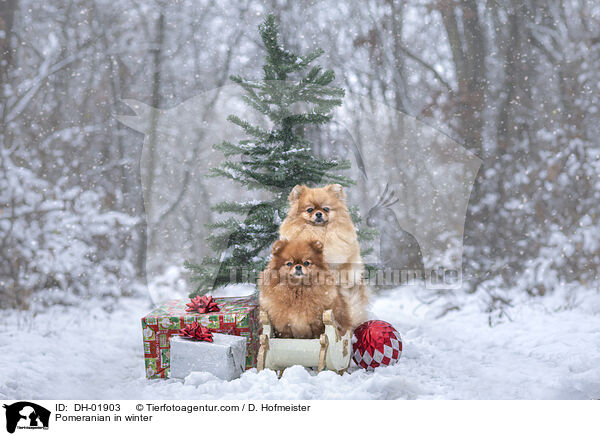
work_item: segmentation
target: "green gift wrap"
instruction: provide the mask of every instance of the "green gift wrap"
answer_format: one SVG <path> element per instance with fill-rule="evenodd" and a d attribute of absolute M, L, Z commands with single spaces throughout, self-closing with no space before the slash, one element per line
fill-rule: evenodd
<path fill-rule="evenodd" d="M 196 322 L 215 331 L 213 332 L 247 337 L 246 369 L 255 367 L 259 342 L 258 337 L 259 324 L 258 319 L 258 299 L 257 294 L 245 297 L 214 297 L 220 311 L 202 314 L 195 312 L 186 312 L 188 300 L 172 300 L 165 303 L 147 315 L 142 318 L 143 341 L 146 373 L 147 378 L 167 378 L 169 374 L 170 360 L 170 343 L 169 338 L 186 325 Z"/>

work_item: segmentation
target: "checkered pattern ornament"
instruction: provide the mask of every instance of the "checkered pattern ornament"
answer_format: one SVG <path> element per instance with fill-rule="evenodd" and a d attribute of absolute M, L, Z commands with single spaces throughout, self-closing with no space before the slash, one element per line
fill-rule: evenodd
<path fill-rule="evenodd" d="M 363 323 L 356 328 L 352 337 L 353 355 L 353 359 L 355 363 L 368 370 L 381 366 L 386 366 L 395 364 L 400 358 L 402 350 L 402 343 L 400 335 L 391 324 L 380 320 L 372 320 Z"/>

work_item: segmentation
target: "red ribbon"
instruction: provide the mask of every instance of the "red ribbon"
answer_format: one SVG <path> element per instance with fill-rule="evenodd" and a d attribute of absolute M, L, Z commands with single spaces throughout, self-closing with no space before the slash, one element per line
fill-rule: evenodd
<path fill-rule="evenodd" d="M 191 325 L 187 325 L 183 328 L 179 330 L 179 335 L 191 338 L 200 341 L 213 342 L 213 335 L 211 330 L 201 325 L 194 321 Z"/>
<path fill-rule="evenodd" d="M 198 296 L 191 299 L 190 303 L 186 304 L 187 308 L 186 309 L 187 312 L 193 312 L 204 313 L 215 312 L 220 310 L 216 302 L 212 296 Z"/>

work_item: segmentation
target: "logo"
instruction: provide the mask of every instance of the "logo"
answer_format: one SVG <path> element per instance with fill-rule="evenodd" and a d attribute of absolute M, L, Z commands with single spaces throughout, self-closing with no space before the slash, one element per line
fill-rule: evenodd
<path fill-rule="evenodd" d="M 6 410 L 6 428 L 9 433 L 14 433 L 16 429 L 48 429 L 49 421 L 51 412 L 45 408 L 34 403 L 22 401 L 7 405 L 2 405 Z"/>
<path fill-rule="evenodd" d="M 370 253 L 363 257 L 364 262 L 378 268 L 369 272 L 368 283 L 378 286 L 398 286 L 423 281 L 427 289 L 459 289 L 462 285 L 463 233 L 471 191 L 482 160 L 442 132 L 392 107 L 348 91 L 345 96 L 354 102 L 351 108 L 337 112 L 331 122 L 344 140 L 331 145 L 332 156 L 353 163 L 349 174 L 355 181 L 353 202 L 358 205 L 368 227 L 379 231 L 379 237 L 372 242 Z M 151 298 L 155 301 L 178 297 L 177 284 L 165 284 L 165 269 L 172 259 L 199 259 L 216 255 L 207 244 L 189 244 L 189 240 L 203 240 L 214 234 L 211 229 L 196 224 L 192 235 L 188 227 L 179 222 L 180 216 L 191 222 L 204 223 L 210 218 L 202 207 L 197 207 L 197 187 L 201 187 L 204 196 L 212 202 L 224 198 L 224 192 L 239 193 L 248 206 L 247 217 L 252 215 L 252 203 L 264 199 L 239 189 L 235 182 L 221 178 L 218 183 L 207 183 L 207 175 L 224 162 L 222 152 L 211 145 L 219 143 L 238 143 L 247 139 L 244 131 L 228 120 L 228 115 L 247 107 L 242 89 L 236 84 L 217 88 L 191 98 L 169 109 L 158 109 L 133 100 L 122 100 L 136 114 L 117 116 L 118 122 L 145 134 L 140 164 L 142 191 L 150 236 L 146 254 L 146 270 Z M 220 270 L 222 261 L 230 256 L 233 248 L 227 245 L 207 271 L 216 276 Z M 240 118 L 251 120 L 267 132 L 273 127 L 269 119 L 250 112 Z M 295 83 L 269 81 L 269 87 L 283 93 Z M 288 109 L 291 115 L 302 116 L 310 109 L 295 103 Z M 255 281 L 244 268 L 234 269 L 230 273 Z M 272 221 L 278 225 L 282 216 L 278 211 Z M 356 128 L 356 120 L 369 128 Z M 374 193 L 379 193 L 377 201 L 369 201 Z M 239 222 L 247 222 L 242 213 Z M 210 128 L 213 123 L 220 128 Z"/>

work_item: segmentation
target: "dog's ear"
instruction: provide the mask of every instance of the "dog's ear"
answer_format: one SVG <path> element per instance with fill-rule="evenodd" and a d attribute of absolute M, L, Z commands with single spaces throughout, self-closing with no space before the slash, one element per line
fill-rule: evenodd
<path fill-rule="evenodd" d="M 321 241 L 317 240 L 314 240 L 309 243 L 309 244 L 316 252 L 321 253 L 323 252 L 323 245 Z"/>
<path fill-rule="evenodd" d="M 290 202 L 294 202 L 297 201 L 300 196 L 304 191 L 304 190 L 308 188 L 304 185 L 296 185 L 291 191 L 288 198 Z"/>
<path fill-rule="evenodd" d="M 342 185 L 338 184 L 330 184 L 325 187 L 327 191 L 331 192 L 335 195 L 341 200 L 345 200 L 346 196 L 344 191 Z"/>
<path fill-rule="evenodd" d="M 274 244 L 272 250 L 272 254 L 275 255 L 278 253 L 287 245 L 288 241 L 284 240 L 277 240 Z"/>

